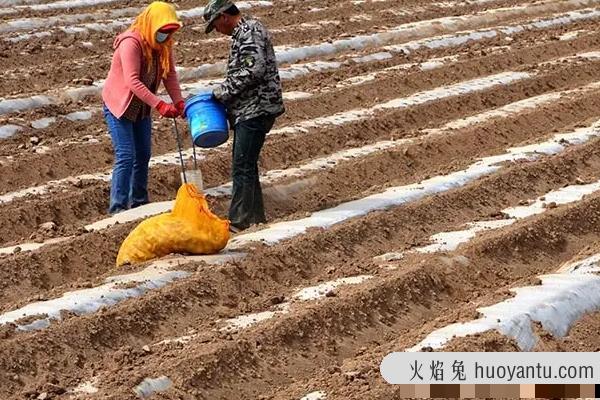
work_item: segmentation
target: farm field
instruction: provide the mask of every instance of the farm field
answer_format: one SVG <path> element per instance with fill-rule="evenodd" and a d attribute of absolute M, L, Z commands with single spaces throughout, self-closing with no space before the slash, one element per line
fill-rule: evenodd
<path fill-rule="evenodd" d="M 383 399 L 400 398 L 400 390 L 382 380 L 378 365 L 392 351 L 597 351 L 600 347 L 600 55 L 600 0 L 318 0 L 239 1 L 239 9 L 262 20 L 271 30 L 280 67 L 287 110 L 267 137 L 260 163 L 268 223 L 234 235 L 223 253 L 211 256 L 172 255 L 146 264 L 114 268 L 121 242 L 143 218 L 169 211 L 180 183 L 177 144 L 171 121 L 154 117 L 150 185 L 151 204 L 112 216 L 107 213 L 113 152 L 101 109 L 100 92 L 110 64 L 114 34 L 126 28 L 148 2 L 136 0 L 0 0 L 0 373 L 0 399 Z M 192 95 L 223 78 L 230 39 L 202 31 L 203 1 L 173 1 L 185 26 L 178 35 L 176 55 L 183 92 Z M 210 209 L 224 218 L 229 205 L 231 141 L 219 147 L 198 152 Z M 193 166 L 190 136 L 181 119 L 188 164 Z"/>

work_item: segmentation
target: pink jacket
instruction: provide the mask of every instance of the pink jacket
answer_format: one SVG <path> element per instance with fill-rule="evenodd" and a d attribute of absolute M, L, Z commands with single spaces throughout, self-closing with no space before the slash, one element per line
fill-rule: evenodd
<path fill-rule="evenodd" d="M 102 98 L 107 107 L 115 117 L 120 118 L 126 111 L 134 95 L 153 108 L 157 106 L 161 99 L 149 90 L 140 80 L 140 71 L 145 65 L 141 37 L 137 32 L 127 31 L 117 36 L 113 44 L 114 52 L 109 73 L 102 91 Z M 183 100 L 175 68 L 175 62 L 171 53 L 171 68 L 166 78 L 163 82 L 168 93 L 174 104 Z M 162 70 L 159 63 L 158 77 L 162 76 Z"/>

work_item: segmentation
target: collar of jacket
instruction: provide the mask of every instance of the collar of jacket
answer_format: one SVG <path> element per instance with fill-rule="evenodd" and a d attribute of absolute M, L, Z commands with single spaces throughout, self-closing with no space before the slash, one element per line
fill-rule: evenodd
<path fill-rule="evenodd" d="M 240 31 L 241 27 L 246 24 L 246 21 L 244 17 L 242 17 L 234 29 L 232 33 L 232 37 L 236 37 Z"/>

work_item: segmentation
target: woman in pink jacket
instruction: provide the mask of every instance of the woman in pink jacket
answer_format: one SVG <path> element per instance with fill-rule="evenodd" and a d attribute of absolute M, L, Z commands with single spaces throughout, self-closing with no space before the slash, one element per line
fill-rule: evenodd
<path fill-rule="evenodd" d="M 113 44 L 114 52 L 110 70 L 103 89 L 104 115 L 111 135 L 115 157 L 112 177 L 109 212 L 115 213 L 148 203 L 148 166 L 151 153 L 151 109 L 156 109 L 162 117 L 174 118 L 183 114 L 184 104 L 175 68 L 175 63 L 172 51 L 173 43 L 173 34 L 182 26 L 178 19 L 173 6 L 164 2 L 157 1 L 150 4 L 137 18 L 129 30 L 117 36 Z M 168 105 L 156 95 L 161 79 L 173 103 Z"/>

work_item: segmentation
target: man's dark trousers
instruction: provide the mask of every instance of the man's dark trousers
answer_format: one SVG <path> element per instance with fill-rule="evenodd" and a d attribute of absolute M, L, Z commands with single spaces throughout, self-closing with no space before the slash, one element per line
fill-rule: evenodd
<path fill-rule="evenodd" d="M 240 122 L 234 126 L 234 135 L 232 169 L 232 179 L 233 183 L 231 203 L 229 213 L 229 218 L 233 226 L 239 229 L 247 229 L 250 225 L 266 222 L 261 188 L 259 180 L 258 163 L 259 157 L 266 135 L 272 128 L 276 117 L 271 115 L 264 115 Z"/>

